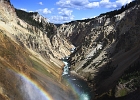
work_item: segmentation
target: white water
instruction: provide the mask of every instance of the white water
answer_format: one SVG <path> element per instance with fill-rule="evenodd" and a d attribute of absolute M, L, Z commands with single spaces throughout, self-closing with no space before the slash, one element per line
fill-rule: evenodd
<path fill-rule="evenodd" d="M 69 64 L 65 58 L 63 61 L 65 65 L 64 67 L 63 74 L 62 74 L 64 78 L 64 79 L 68 81 L 67 86 L 69 86 L 70 85 L 78 95 L 79 96 L 79 100 L 90 100 L 91 98 L 91 94 L 93 93 L 90 93 L 90 90 L 88 86 L 87 82 L 74 75 L 71 75 L 70 71 L 69 70 L 70 65 Z"/>
<path fill-rule="evenodd" d="M 64 61 L 62 62 L 66 65 L 64 67 L 63 74 L 61 75 L 65 75 L 69 74 L 69 67 L 68 62 Z"/>

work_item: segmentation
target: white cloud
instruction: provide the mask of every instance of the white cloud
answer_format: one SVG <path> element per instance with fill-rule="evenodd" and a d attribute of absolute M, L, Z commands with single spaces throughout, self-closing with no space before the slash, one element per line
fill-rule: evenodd
<path fill-rule="evenodd" d="M 116 8 L 126 4 L 127 3 L 131 2 L 132 1 L 134 0 L 117 0 L 113 2 L 112 2 L 109 0 L 58 0 L 60 1 L 56 2 L 57 5 L 64 8 L 73 8 L 77 9 L 90 8 L 100 7 L 109 8 Z"/>
<path fill-rule="evenodd" d="M 67 16 L 65 17 L 71 16 L 73 11 L 66 8 L 58 8 L 59 12 L 58 13 L 63 16 Z"/>
<path fill-rule="evenodd" d="M 43 3 L 41 2 L 37 3 L 40 5 L 43 5 Z"/>
<path fill-rule="evenodd" d="M 50 12 L 52 11 L 47 9 L 49 8 L 44 8 L 46 9 L 43 9 L 43 13 L 46 14 L 52 13 Z"/>
<path fill-rule="evenodd" d="M 90 8 L 99 7 L 99 2 L 94 2 L 90 3 L 87 3 L 89 4 L 85 5 L 86 8 Z"/>
<path fill-rule="evenodd" d="M 70 3 L 71 5 L 70 0 L 65 0 L 67 1 L 63 0 L 59 0 L 61 1 L 56 2 L 56 4 L 62 7 L 70 7 Z"/>
<path fill-rule="evenodd" d="M 115 2 L 111 2 L 108 0 L 101 0 L 100 2 L 100 6 L 107 8 L 116 8 L 121 7 L 121 6 L 131 2 L 132 1 L 134 0 L 116 0 Z"/>
<path fill-rule="evenodd" d="M 98 3 L 103 4 L 109 4 L 112 3 L 108 0 L 102 0 Z"/>
<path fill-rule="evenodd" d="M 51 16 L 53 17 L 49 18 L 50 22 L 57 23 L 62 23 L 69 22 L 74 19 L 74 18 L 73 14 L 72 16 L 65 16 L 57 15 L 55 16 Z"/>
<path fill-rule="evenodd" d="M 52 22 L 55 23 L 62 23 L 69 22 L 73 20 L 74 20 L 74 15 L 72 15 L 72 13 L 73 11 L 67 8 L 60 8 L 56 9 L 58 10 L 58 15 L 55 15 L 48 19 Z"/>
<path fill-rule="evenodd" d="M 118 5 L 114 2 L 110 2 L 109 0 L 102 0 L 99 2 L 101 7 L 110 8 L 116 8 L 117 6 Z"/>
<path fill-rule="evenodd" d="M 33 11 L 28 11 L 31 12 L 35 12 Z"/>
<path fill-rule="evenodd" d="M 24 8 L 20 8 L 20 10 L 26 11 L 28 10 Z"/>
<path fill-rule="evenodd" d="M 44 14 L 50 14 L 51 12 L 52 11 L 47 8 L 43 8 L 45 9 L 40 9 L 36 11 L 43 13 Z"/>
<path fill-rule="evenodd" d="M 124 5 L 131 2 L 132 1 L 134 0 L 117 0 L 116 3 L 121 3 L 119 4 Z"/>
<path fill-rule="evenodd" d="M 88 0 L 58 0 L 60 1 L 56 2 L 56 4 L 62 7 L 69 8 L 73 8 L 80 9 L 84 7 L 83 5 L 87 5 L 89 3 Z"/>
<path fill-rule="evenodd" d="M 91 17 L 86 17 L 82 18 L 82 20 L 89 19 L 91 19 L 96 17 L 98 16 L 95 16 Z"/>

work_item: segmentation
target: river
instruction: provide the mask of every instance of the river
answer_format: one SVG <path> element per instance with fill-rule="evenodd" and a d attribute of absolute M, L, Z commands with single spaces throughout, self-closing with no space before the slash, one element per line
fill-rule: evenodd
<path fill-rule="evenodd" d="M 65 84 L 70 87 L 73 91 L 74 92 L 78 95 L 79 100 L 93 100 L 94 95 L 93 91 L 92 93 L 90 88 L 91 87 L 89 87 L 87 82 L 81 78 L 74 74 L 70 73 L 70 64 L 67 59 L 63 59 L 63 61 L 65 65 L 63 71 L 62 78 L 64 82 L 65 80 Z"/>

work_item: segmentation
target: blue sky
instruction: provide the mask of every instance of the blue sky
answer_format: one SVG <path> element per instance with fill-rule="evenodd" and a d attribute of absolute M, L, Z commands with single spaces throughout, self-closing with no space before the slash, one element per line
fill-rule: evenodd
<path fill-rule="evenodd" d="M 124 5 L 134 0 L 10 0 L 12 4 L 13 4 L 15 8 L 24 10 L 30 12 L 38 12 L 43 16 L 48 19 L 51 23 L 62 23 L 69 22 L 73 20 L 79 20 L 87 18 L 92 18 L 108 11 L 109 11 L 120 8 L 123 4 Z"/>

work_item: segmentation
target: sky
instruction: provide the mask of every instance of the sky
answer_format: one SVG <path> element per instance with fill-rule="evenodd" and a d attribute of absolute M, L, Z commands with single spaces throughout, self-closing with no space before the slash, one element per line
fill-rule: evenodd
<path fill-rule="evenodd" d="M 23 10 L 29 12 L 39 12 L 39 14 L 48 19 L 49 22 L 57 24 L 61 24 L 67 22 L 69 22 L 75 20 L 80 20 L 89 18 L 93 18 L 103 13 L 117 9 L 121 8 L 121 6 L 126 4 L 134 0 L 10 0 L 11 2 L 11 4 L 13 4 L 15 8 Z"/>

